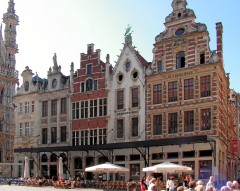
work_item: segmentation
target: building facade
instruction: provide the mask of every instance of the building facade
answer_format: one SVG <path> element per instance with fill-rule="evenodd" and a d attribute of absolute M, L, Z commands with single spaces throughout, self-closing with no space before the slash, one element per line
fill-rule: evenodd
<path fill-rule="evenodd" d="M 16 113 L 16 123 L 15 148 L 45 148 L 52 147 L 59 148 L 70 145 L 70 111 L 71 75 L 73 78 L 73 73 L 74 67 L 73 63 L 71 64 L 70 75 L 66 76 L 61 72 L 61 67 L 57 62 L 57 55 L 54 53 L 53 60 L 53 67 L 49 67 L 47 78 L 40 78 L 38 74 L 34 75 L 28 67 L 22 72 L 23 82 L 22 86 L 17 89 L 17 94 L 15 97 L 15 103 L 18 109 Z M 69 176 L 68 152 L 64 152 L 60 150 L 54 149 L 48 152 L 32 152 L 34 153 L 24 152 L 15 154 L 15 163 L 23 163 L 15 172 L 14 176 L 22 176 L 25 156 L 29 157 L 30 165 L 30 175 L 32 176 L 37 173 L 47 177 L 57 176 L 58 166 L 58 158 L 62 156 L 63 160 L 64 168 L 63 167 L 65 177 Z"/>
<path fill-rule="evenodd" d="M 130 32 L 125 34 L 125 41 L 124 46 L 114 68 L 111 76 L 109 98 L 109 109 L 108 132 L 109 132 L 108 137 L 109 143 L 117 143 L 130 142 L 145 141 L 145 103 L 146 99 L 145 94 L 145 75 L 146 71 L 149 66 L 148 62 L 142 57 L 132 44 L 131 30 Z M 116 175 L 116 180 L 129 179 L 140 179 L 140 171 L 146 165 L 144 160 L 141 160 L 139 151 L 129 148 L 120 153 L 119 150 L 114 150 L 112 154 L 113 154 L 112 162 L 130 169 L 130 174 Z"/>
<path fill-rule="evenodd" d="M 13 97 L 15 93 L 15 86 L 18 80 L 18 73 L 16 70 L 16 61 L 15 56 L 18 51 L 18 46 L 16 43 L 16 28 L 18 24 L 19 20 L 18 16 L 15 13 L 14 5 L 15 5 L 13 0 L 9 0 L 7 12 L 3 16 L 3 23 L 5 24 L 4 39 L 2 35 L 2 24 L 0 27 L 0 175 L 5 176 L 11 176 L 13 167 L 8 164 L 13 163 L 14 158 L 13 154 L 14 140 L 14 132 L 15 128 L 14 119 L 14 114 L 15 106 L 13 101 Z"/>
<path fill-rule="evenodd" d="M 109 132 L 107 132 L 108 122 L 108 96 L 109 88 L 108 88 L 110 71 L 109 56 L 107 56 L 107 60 L 105 64 L 102 60 L 100 56 L 101 51 L 98 49 L 94 51 L 94 44 L 89 44 L 87 47 L 87 53 L 81 53 L 80 68 L 76 72 L 74 78 L 74 88 L 73 93 L 71 97 L 72 105 L 72 146 L 79 146 L 98 145 L 102 145 L 107 143 L 107 137 L 106 137 Z M 91 166 L 100 162 L 106 162 L 106 158 L 97 151 L 93 150 L 88 152 L 84 151 L 71 152 L 71 158 L 70 163 L 72 164 L 71 169 L 72 175 L 81 176 L 85 168 Z M 91 179 L 93 178 L 93 173 L 86 173 L 86 178 Z"/>
<path fill-rule="evenodd" d="M 225 73 L 223 65 L 223 55 L 222 38 L 223 28 L 221 23 L 216 23 L 217 39 L 217 51 L 211 51 L 209 45 L 210 38 L 205 24 L 195 22 L 196 17 L 194 11 L 187 8 L 187 2 L 184 0 L 180 1 L 174 0 L 172 4 L 173 10 L 171 14 L 166 17 L 165 30 L 156 37 L 153 52 L 154 56 L 152 65 L 153 73 L 147 77 L 147 117 L 146 121 L 147 129 L 147 140 L 186 138 L 189 137 L 198 138 L 205 135 L 208 139 L 200 142 L 196 140 L 192 143 L 182 143 L 167 145 L 163 145 L 159 152 L 159 148 L 152 148 L 149 153 L 151 157 L 150 163 L 153 164 L 166 160 L 193 167 L 192 176 L 196 179 L 208 180 L 209 176 L 214 175 L 217 181 L 221 182 L 225 180 L 233 179 L 236 169 L 238 159 L 235 157 L 230 145 L 231 141 L 236 138 L 236 131 L 235 131 L 231 113 L 232 103 L 228 96 L 230 92 L 229 85 L 229 76 Z"/>

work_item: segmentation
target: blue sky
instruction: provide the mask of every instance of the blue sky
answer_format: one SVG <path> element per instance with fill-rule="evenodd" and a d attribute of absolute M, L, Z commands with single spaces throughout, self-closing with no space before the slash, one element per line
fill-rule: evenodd
<path fill-rule="evenodd" d="M 87 44 L 94 43 L 96 48 L 102 50 L 102 60 L 105 61 L 106 54 L 110 54 L 111 63 L 114 64 L 123 46 L 124 39 L 123 35 L 128 24 L 132 25 L 134 32 L 132 36 L 134 44 L 147 61 L 152 61 L 152 50 L 155 37 L 164 30 L 164 24 L 165 18 L 172 10 L 171 4 L 173 0 L 15 0 L 15 5 L 16 12 L 20 19 L 20 24 L 18 28 L 17 42 L 19 46 L 19 54 L 17 54 L 17 69 L 20 73 L 24 70 L 25 66 L 29 66 L 34 72 L 38 72 L 41 77 L 46 77 L 48 68 L 53 65 L 52 58 L 54 53 L 57 52 L 58 62 L 62 67 L 62 72 L 68 76 L 72 60 L 75 64 L 75 70 L 80 67 L 80 53 L 86 52 Z M 212 50 L 216 50 L 216 37 L 215 22 L 222 22 L 224 29 L 224 37 L 223 41 L 225 70 L 230 73 L 231 79 L 231 87 L 240 93 L 239 77 L 240 67 L 238 61 L 240 39 L 238 36 L 240 29 L 238 18 L 240 0 L 230 0 L 226 1 L 222 0 L 188 0 L 188 7 L 194 10 L 197 17 L 196 22 L 201 22 L 207 25 L 211 40 L 210 45 Z M 1 15 L 6 12 L 8 0 L 1 0 L 0 13 Z"/>

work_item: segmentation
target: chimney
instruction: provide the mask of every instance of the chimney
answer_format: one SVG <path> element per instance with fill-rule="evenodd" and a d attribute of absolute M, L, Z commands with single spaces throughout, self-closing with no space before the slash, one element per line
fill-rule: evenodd
<path fill-rule="evenodd" d="M 223 60 L 223 44 L 222 40 L 223 34 L 223 27 L 221 22 L 217 22 L 219 23 L 216 23 L 217 39 L 217 52 L 220 59 Z"/>

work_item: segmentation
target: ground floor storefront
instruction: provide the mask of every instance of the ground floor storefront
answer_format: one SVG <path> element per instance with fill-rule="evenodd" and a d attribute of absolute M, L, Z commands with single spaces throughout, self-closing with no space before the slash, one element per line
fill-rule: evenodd
<path fill-rule="evenodd" d="M 142 172 L 142 168 L 167 161 L 191 167 L 192 171 L 187 174 L 181 174 L 184 175 L 190 175 L 195 180 L 200 180 L 207 181 L 211 175 L 215 176 L 216 181 L 220 184 L 225 181 L 239 178 L 238 176 L 239 159 L 233 155 L 232 155 L 231 159 L 227 153 L 227 146 L 217 139 L 211 140 L 206 137 L 198 138 L 182 140 L 171 140 L 163 142 L 159 142 L 149 141 L 145 143 L 141 142 L 125 143 L 116 145 L 112 144 L 83 147 L 79 147 L 57 148 L 49 150 L 41 148 L 42 149 L 29 150 L 30 152 L 16 152 L 15 157 L 15 162 L 23 163 L 23 166 L 20 166 L 14 170 L 14 176 L 21 176 L 24 168 L 24 160 L 25 156 L 28 155 L 30 159 L 30 173 L 33 177 L 37 173 L 41 176 L 45 176 L 50 178 L 53 176 L 57 176 L 59 165 L 58 161 L 59 157 L 63 157 L 63 169 L 65 178 L 72 177 L 80 177 L 83 179 L 99 181 L 109 179 L 115 181 L 122 181 L 135 180 L 139 181 L 144 175 L 149 175 Z M 110 174 L 110 175 L 85 172 L 85 168 L 95 165 L 104 163 L 109 162 L 128 168 L 129 168 L 129 173 L 124 173 Z M 151 174 L 156 177 L 160 177 L 165 181 L 166 174 Z M 180 174 L 180 173 L 176 174 L 173 174 L 177 180 Z"/>

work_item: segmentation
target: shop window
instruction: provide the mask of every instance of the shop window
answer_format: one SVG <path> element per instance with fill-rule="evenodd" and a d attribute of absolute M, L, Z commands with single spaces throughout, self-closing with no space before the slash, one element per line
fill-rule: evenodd
<path fill-rule="evenodd" d="M 212 176 L 212 160 L 206 160 L 202 161 L 199 161 L 199 176 L 198 178 L 203 180 L 204 179 L 209 179 L 210 176 Z"/>
<path fill-rule="evenodd" d="M 115 157 L 115 161 L 125 161 L 125 155 L 118 155 L 116 156 Z"/>
<path fill-rule="evenodd" d="M 152 160 L 162 160 L 163 158 L 163 153 L 156 153 L 152 154 Z"/>
<path fill-rule="evenodd" d="M 74 168 L 77 169 L 82 169 L 82 159 L 79 157 L 78 157 L 74 159 Z"/>
<path fill-rule="evenodd" d="M 211 157 L 212 155 L 212 150 L 203 150 L 199 151 L 199 157 Z"/>
<path fill-rule="evenodd" d="M 195 156 L 195 151 L 187 151 L 183 152 L 183 158 L 194 158 Z"/>
<path fill-rule="evenodd" d="M 130 155 L 130 161 L 133 161 L 140 160 L 140 155 Z"/>
<path fill-rule="evenodd" d="M 167 158 L 170 159 L 177 159 L 178 157 L 178 152 L 173 152 L 171 153 L 167 153 Z"/>
<path fill-rule="evenodd" d="M 140 164 L 130 164 L 130 179 L 133 180 L 138 180 L 139 182 L 140 176 Z"/>

